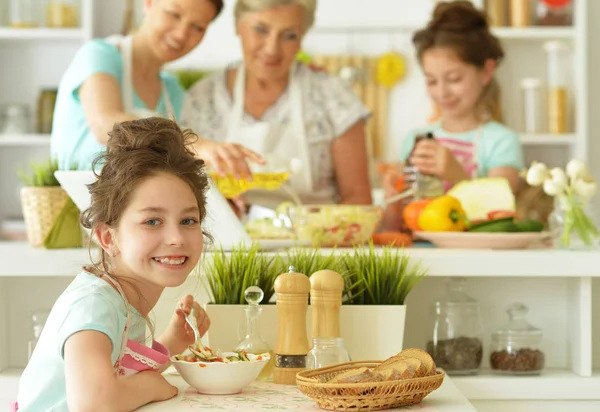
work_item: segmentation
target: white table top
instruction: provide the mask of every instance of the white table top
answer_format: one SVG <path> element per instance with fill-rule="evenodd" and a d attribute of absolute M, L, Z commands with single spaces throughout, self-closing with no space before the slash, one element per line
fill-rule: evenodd
<path fill-rule="evenodd" d="M 166 374 L 167 380 L 179 388 L 179 393 L 176 397 L 164 402 L 150 404 L 138 409 L 138 411 L 149 412 L 180 412 L 196 410 L 230 412 L 270 410 L 321 411 L 312 400 L 301 393 L 296 386 L 286 385 L 278 385 L 271 382 L 256 382 L 245 389 L 240 394 L 230 395 L 206 395 L 200 394 L 186 384 L 181 377 Z M 470 403 L 458 390 L 449 377 L 445 376 L 442 386 L 427 397 L 420 404 L 396 409 L 404 411 L 439 412 L 476 412 L 476 410 Z"/>

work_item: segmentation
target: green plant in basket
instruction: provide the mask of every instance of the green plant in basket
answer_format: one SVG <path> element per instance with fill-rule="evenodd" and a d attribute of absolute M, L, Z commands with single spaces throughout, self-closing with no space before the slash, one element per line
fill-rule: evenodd
<path fill-rule="evenodd" d="M 257 243 L 251 246 L 237 245 L 232 248 L 231 252 L 226 252 L 222 247 L 212 253 L 210 259 L 205 268 L 204 285 L 212 295 L 214 300 L 211 304 L 246 304 L 244 292 L 249 286 L 258 286 L 263 290 L 264 294 L 263 304 L 269 302 L 274 292 L 274 283 L 276 278 L 281 272 L 281 264 L 276 256 L 270 256 L 260 250 Z"/>
<path fill-rule="evenodd" d="M 57 159 L 50 158 L 45 161 L 39 162 L 31 161 L 29 167 L 29 171 L 22 168 L 17 171 L 17 175 L 23 184 L 24 186 L 33 187 L 42 187 L 61 186 L 54 174 L 59 168 Z"/>
<path fill-rule="evenodd" d="M 408 294 L 427 274 L 427 270 L 422 265 L 411 262 L 411 257 L 402 249 L 387 246 L 377 249 L 371 241 L 368 246 L 355 247 L 353 254 L 345 254 L 341 259 L 340 265 L 345 284 L 345 297 L 344 304 L 353 305 L 403 305 Z"/>

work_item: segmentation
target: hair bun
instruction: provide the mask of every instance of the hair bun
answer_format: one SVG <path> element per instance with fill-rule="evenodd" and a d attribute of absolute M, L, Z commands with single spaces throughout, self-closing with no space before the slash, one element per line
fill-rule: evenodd
<path fill-rule="evenodd" d="M 189 135 L 182 134 L 176 123 L 171 120 L 158 117 L 134 120 L 115 124 L 109 134 L 109 138 L 107 144 L 107 154 L 114 155 L 140 150 L 147 150 L 152 151 L 158 154 L 167 155 L 170 151 L 185 147 L 189 139 Z"/>
<path fill-rule="evenodd" d="M 428 28 L 438 31 L 449 31 L 462 32 L 476 30 L 488 30 L 488 22 L 486 14 L 482 11 L 477 9 L 470 1 L 461 1 L 452 1 L 439 3 L 434 10 L 433 17 Z"/>

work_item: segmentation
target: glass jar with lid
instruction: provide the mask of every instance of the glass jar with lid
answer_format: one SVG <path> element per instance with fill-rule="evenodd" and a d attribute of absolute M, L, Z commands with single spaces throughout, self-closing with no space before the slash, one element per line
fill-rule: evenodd
<path fill-rule="evenodd" d="M 80 0 L 48 0 L 46 6 L 46 26 L 56 28 L 73 28 L 79 26 L 80 4 Z"/>
<path fill-rule="evenodd" d="M 311 369 L 335 365 L 351 361 L 348 351 L 345 348 L 343 338 L 338 337 L 336 338 L 313 338 L 313 347 L 307 355 L 307 368 Z"/>
<path fill-rule="evenodd" d="M 540 350 L 540 346 L 542 339 L 542 331 L 538 328 L 528 323 L 526 316 L 528 312 L 528 308 L 521 303 L 514 303 L 506 309 L 509 317 L 509 322 L 503 327 L 492 334 L 490 364 L 492 371 L 501 374 L 526 375 L 535 375 L 540 373 L 544 367 L 545 357 L 544 353 Z"/>
<path fill-rule="evenodd" d="M 5 105 L 1 110 L 0 114 L 2 127 L 0 130 L 0 134 L 27 134 L 29 131 L 29 110 L 27 105 L 15 103 Z"/>
<path fill-rule="evenodd" d="M 573 0 L 538 0 L 537 9 L 537 19 L 538 25 L 545 26 L 570 26 L 573 22 Z"/>
<path fill-rule="evenodd" d="M 438 367 L 442 368 L 450 375 L 468 375 L 477 373 L 481 365 L 483 353 L 483 324 L 481 316 L 479 302 L 466 294 L 464 290 L 466 279 L 459 277 L 446 279 L 447 295 L 434 302 L 433 308 L 434 316 L 432 336 L 427 345 L 427 351 L 432 357 Z"/>

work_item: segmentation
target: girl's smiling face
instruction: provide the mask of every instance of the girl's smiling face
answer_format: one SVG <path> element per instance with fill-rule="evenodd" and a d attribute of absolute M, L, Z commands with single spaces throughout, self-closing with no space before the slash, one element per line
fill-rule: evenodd
<path fill-rule="evenodd" d="M 172 287 L 181 285 L 197 264 L 203 248 L 203 234 L 201 229 L 198 203 L 189 185 L 181 179 L 170 174 L 163 173 L 145 179 L 139 183 L 133 192 L 129 202 L 115 228 L 108 229 L 106 246 L 111 257 L 111 265 L 117 275 L 132 278 L 140 282 L 160 287 Z"/>
<path fill-rule="evenodd" d="M 486 85 L 492 80 L 493 69 L 490 65 L 480 69 L 473 65 L 462 61 L 452 49 L 443 47 L 436 47 L 425 51 L 422 57 L 422 65 L 427 84 L 427 91 L 434 102 L 440 109 L 444 117 L 463 118 L 475 113 Z"/>

